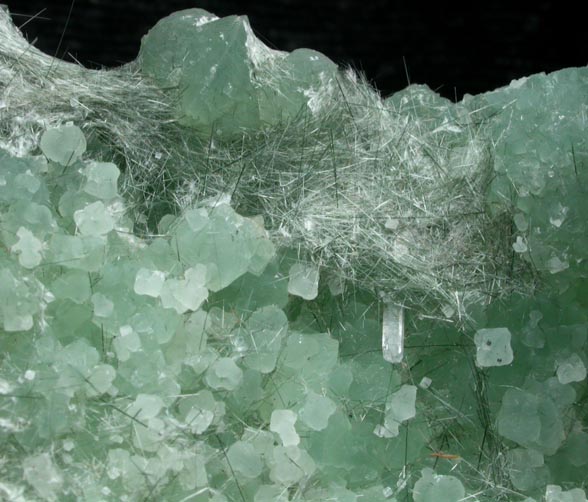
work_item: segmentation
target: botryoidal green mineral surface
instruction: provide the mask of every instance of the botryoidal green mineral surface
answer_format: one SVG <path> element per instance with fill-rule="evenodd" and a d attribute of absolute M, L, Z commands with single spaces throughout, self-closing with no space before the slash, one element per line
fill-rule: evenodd
<path fill-rule="evenodd" d="M 14 501 L 227 501 L 456 502 L 460 501 L 583 502 L 588 482 L 588 124 L 588 67 L 523 78 L 504 88 L 452 103 L 419 84 L 384 99 L 350 71 L 344 72 L 324 56 L 306 48 L 289 53 L 269 50 L 253 34 L 246 17 L 219 18 L 196 8 L 163 19 L 145 36 L 137 62 L 119 73 L 96 72 L 55 61 L 27 45 L 1 11 L 0 140 L 0 499 Z"/>

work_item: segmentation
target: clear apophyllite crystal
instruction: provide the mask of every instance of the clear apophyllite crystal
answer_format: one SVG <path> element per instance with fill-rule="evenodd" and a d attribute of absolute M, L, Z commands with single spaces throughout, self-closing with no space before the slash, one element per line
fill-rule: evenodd
<path fill-rule="evenodd" d="M 387 362 L 396 363 L 402 362 L 404 355 L 404 310 L 402 306 L 396 305 L 385 301 L 384 306 L 382 332 L 382 349 L 383 357 Z"/>
<path fill-rule="evenodd" d="M 525 491 L 532 490 L 543 484 L 548 471 L 545 465 L 543 454 L 537 450 L 521 448 L 514 448 L 508 452 L 507 457 L 510 480 L 517 489 Z"/>
<path fill-rule="evenodd" d="M 288 502 L 289 499 L 287 494 L 288 488 L 280 485 L 261 485 L 256 492 L 254 498 L 254 502 Z"/>
<path fill-rule="evenodd" d="M 216 401 L 210 391 L 206 390 L 202 390 L 191 396 L 189 396 L 181 400 L 179 408 L 181 417 L 187 428 L 195 434 L 201 434 L 209 428 L 215 420 L 220 420 L 224 412 L 224 404 Z"/>
<path fill-rule="evenodd" d="M 91 298 L 91 300 L 93 307 L 94 315 L 98 317 L 102 317 L 104 318 L 108 317 L 112 314 L 114 309 L 114 305 L 112 301 L 102 293 L 94 293 Z"/>
<path fill-rule="evenodd" d="M 116 376 L 116 370 L 111 365 L 105 364 L 99 364 L 93 368 L 90 374 L 87 378 L 87 386 L 86 393 L 90 396 L 103 394 L 112 388 L 112 383 Z"/>
<path fill-rule="evenodd" d="M 551 456 L 561 445 L 565 438 L 562 419 L 556 403 L 548 397 L 545 386 L 538 385 L 534 388 L 534 392 L 511 388 L 506 391 L 502 400 L 502 404 L 497 416 L 497 426 L 499 434 L 523 446 L 534 449 Z"/>

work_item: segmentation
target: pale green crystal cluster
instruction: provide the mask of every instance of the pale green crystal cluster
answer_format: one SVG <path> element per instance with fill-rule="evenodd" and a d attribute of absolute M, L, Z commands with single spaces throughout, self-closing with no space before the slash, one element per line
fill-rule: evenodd
<path fill-rule="evenodd" d="M 304 49 L 290 54 L 269 50 L 254 37 L 245 17 L 219 18 L 196 8 L 163 19 L 144 39 L 137 67 L 170 93 L 170 120 L 184 125 L 174 130 L 157 129 L 151 140 L 167 132 L 169 152 L 154 151 L 146 165 L 108 142 L 107 123 L 74 103 L 67 113 L 46 110 L 51 122 L 16 120 L 23 98 L 0 73 L 4 96 L 0 148 L 0 500 L 30 500 L 272 502 L 306 501 L 457 502 L 463 501 L 586 502 L 588 459 L 588 197 L 588 68 L 570 69 L 517 81 L 503 89 L 451 103 L 424 86 L 411 86 L 383 101 L 365 82 L 344 77 L 326 57 Z M 466 260 L 445 271 L 441 254 Z M 145 214 L 135 208 L 138 191 L 144 194 Z M 340 266 L 315 257 L 326 249 Z M 110 121 L 126 121 L 129 114 L 109 112 Z M 145 149 L 129 140 L 125 152 Z M 12 65 L 25 75 L 36 67 Z M 330 210 L 322 216 L 310 212 L 318 206 Z M 22 138 L 22 121 L 33 136 Z M 474 204 L 472 214 L 454 214 Z M 0 23 L 6 41 L 12 32 Z M 284 214 L 269 211 L 281 203 Z M 435 250 L 427 241 L 446 246 Z"/>
<path fill-rule="evenodd" d="M 333 99 L 336 83 L 337 66 L 322 54 L 309 49 L 299 49 L 290 53 L 270 49 L 254 35 L 246 16 L 230 16 L 221 18 L 201 9 L 191 9 L 177 12 L 163 19 L 144 37 L 138 59 L 144 72 L 156 80 L 160 87 L 181 89 L 177 111 L 180 121 L 208 137 L 212 129 L 226 137 L 236 137 L 245 130 L 278 123 L 296 117 L 304 109 L 315 110 L 325 100 Z"/>

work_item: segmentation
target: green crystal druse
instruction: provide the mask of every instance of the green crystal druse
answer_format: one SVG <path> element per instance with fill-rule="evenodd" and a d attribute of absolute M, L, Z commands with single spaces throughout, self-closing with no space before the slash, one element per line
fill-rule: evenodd
<path fill-rule="evenodd" d="M 509 86 L 452 104 L 423 85 L 413 85 L 385 99 L 352 72 L 342 72 L 324 56 L 306 48 L 288 53 L 267 49 L 253 34 L 245 16 L 218 17 L 199 9 L 178 12 L 159 22 L 144 38 L 138 60 L 123 69 L 95 71 L 55 60 L 28 45 L 0 8 L 1 61 L 0 156 L 0 500 L 227 502 L 403 502 L 519 501 L 530 502 L 586 502 L 588 458 L 588 126 L 588 68 L 573 68 L 514 81 Z"/>
<path fill-rule="evenodd" d="M 227 137 L 233 137 L 244 130 L 256 129 L 295 117 L 305 109 L 314 110 L 334 92 L 337 66 L 322 54 L 308 49 L 300 49 L 289 53 L 273 50 L 264 45 L 253 33 L 246 16 L 229 16 L 222 19 L 201 9 L 190 9 L 177 12 L 159 21 L 143 39 L 138 60 L 144 73 L 155 79 L 160 86 L 167 89 L 176 89 L 178 93 L 177 113 L 181 122 L 191 126 L 206 136 L 214 131 Z"/>

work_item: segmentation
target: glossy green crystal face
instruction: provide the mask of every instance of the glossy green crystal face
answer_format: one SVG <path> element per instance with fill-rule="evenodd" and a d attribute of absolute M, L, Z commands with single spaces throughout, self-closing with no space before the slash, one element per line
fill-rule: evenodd
<path fill-rule="evenodd" d="M 290 53 L 269 49 L 253 33 L 246 16 L 231 16 L 219 18 L 201 9 L 190 9 L 177 12 L 160 21 L 143 39 L 139 59 L 142 70 L 164 88 L 177 90 L 179 98 L 177 113 L 180 120 L 205 136 L 214 132 L 226 138 L 235 137 L 247 130 L 255 130 L 291 119 L 302 113 L 315 111 L 328 101 L 335 88 L 337 66 L 321 53 L 307 49 L 300 49 Z"/>
<path fill-rule="evenodd" d="M 175 100 L 174 118 L 183 124 L 165 160 L 158 150 L 141 168 L 157 168 L 156 178 L 172 177 L 171 184 L 148 186 L 133 165 L 113 162 L 121 157 L 98 139 L 92 122 L 67 123 L 34 133 L 35 150 L 24 154 L 0 148 L 0 454 L 0 500 L 317 501 L 388 501 L 443 502 L 517 500 L 528 502 L 585 501 L 588 448 L 587 369 L 588 361 L 588 135 L 588 68 L 570 69 L 517 81 L 504 88 L 451 104 L 423 85 L 414 85 L 383 100 L 364 82 L 345 76 L 343 100 L 336 78 L 343 78 L 331 61 L 312 50 L 271 51 L 255 38 L 245 17 L 219 18 L 196 8 L 163 19 L 144 38 L 138 61 L 141 70 Z M 162 194 L 146 193 L 145 201 L 171 208 L 147 233 L 135 210 L 133 192 L 161 186 Z M 489 226 L 460 225 L 473 214 L 445 215 L 474 189 Z M 424 175 L 434 197 L 402 214 L 401 187 L 410 194 Z M 382 165 L 409 186 L 374 176 Z M 451 270 L 436 268 L 443 255 L 459 256 Z M 473 274 L 469 281 L 457 281 L 462 260 Z M 505 269 L 514 283 L 535 286 L 506 291 Z M 445 247 L 434 256 L 426 242 L 439 238 Z M 240 210 L 279 207 L 288 215 Z M 367 219 L 375 226 L 368 239 L 360 230 Z M 494 288 L 487 291 L 477 280 L 490 275 Z M 310 190 L 309 175 L 321 176 L 318 190 Z M 304 236 L 286 220 L 301 218 Z M 305 248 L 306 235 L 318 240 L 321 246 Z M 211 196 L 200 184 L 223 186 Z M 205 149 L 193 138 L 204 135 L 210 139 Z M 186 199 L 186 186 L 203 196 Z M 335 171 L 336 192 L 325 180 Z M 263 202 L 247 206 L 245 195 Z"/>

